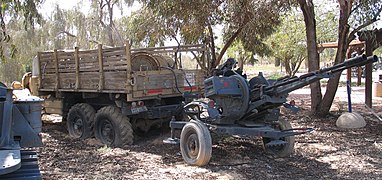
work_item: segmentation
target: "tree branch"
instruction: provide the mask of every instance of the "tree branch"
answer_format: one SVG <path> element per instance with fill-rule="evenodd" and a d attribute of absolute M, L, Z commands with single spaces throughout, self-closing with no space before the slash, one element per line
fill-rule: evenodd
<path fill-rule="evenodd" d="M 67 31 L 63 31 L 59 32 L 56 36 L 56 37 L 61 34 L 65 34 L 71 37 L 77 37 L 77 35 L 75 35 Z"/>
<path fill-rule="evenodd" d="M 359 31 L 364 28 L 372 24 L 377 21 L 377 18 L 380 14 L 382 10 L 382 6 L 381 6 L 374 15 L 375 16 L 368 21 L 354 29 L 350 32 L 348 38 L 348 42 L 350 42 L 354 39 L 354 35 Z"/>
<path fill-rule="evenodd" d="M 196 60 L 198 64 L 203 71 L 207 71 L 205 66 L 201 61 L 200 63 L 200 58 L 194 53 L 196 52 L 191 51 L 191 52 Z"/>
<path fill-rule="evenodd" d="M 244 26 L 240 26 L 242 27 L 239 27 L 235 33 L 231 36 L 225 44 L 221 51 L 220 52 L 218 57 L 217 58 L 214 63 L 214 66 L 217 66 L 220 62 L 223 56 L 229 47 L 234 41 L 236 38 L 241 32 Z"/>

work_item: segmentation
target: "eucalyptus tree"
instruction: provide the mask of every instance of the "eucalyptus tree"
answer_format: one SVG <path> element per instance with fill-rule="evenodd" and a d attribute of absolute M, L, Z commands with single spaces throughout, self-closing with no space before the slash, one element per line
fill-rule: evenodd
<path fill-rule="evenodd" d="M 346 56 L 346 52 L 349 46 L 349 43 L 355 38 L 355 34 L 361 30 L 371 25 L 378 20 L 382 9 L 382 1 L 378 0 L 338 0 L 338 25 L 337 23 L 338 33 L 337 37 L 338 41 L 338 47 L 334 64 L 337 64 L 343 62 Z M 313 0 L 297 0 L 303 13 L 306 27 L 307 47 L 310 71 L 317 70 L 319 69 L 319 57 L 317 51 L 316 19 Z M 321 117 L 327 115 L 333 102 L 336 91 L 337 91 L 340 75 L 338 74 L 333 78 L 329 79 L 324 97 L 322 95 L 319 82 L 311 84 L 311 90 L 312 110 L 314 114 Z M 335 3 L 335 1 L 326 1 L 329 3 Z"/>
<path fill-rule="evenodd" d="M 267 43 L 271 48 L 272 52 L 271 56 L 272 56 L 281 61 L 282 61 L 285 66 L 286 71 L 289 76 L 294 76 L 299 69 L 302 64 L 307 58 L 307 53 L 306 34 L 305 29 L 304 18 L 301 12 L 298 8 L 292 7 L 290 11 L 283 16 L 281 25 L 278 27 L 277 31 L 268 38 Z M 332 10 L 328 10 L 323 6 L 319 6 L 316 8 L 316 12 L 318 15 L 316 20 L 317 22 L 317 42 L 331 42 L 336 40 L 335 25 L 336 27 L 336 20 L 334 12 Z"/>
<path fill-rule="evenodd" d="M 239 42 L 237 41 L 233 43 L 229 49 L 228 47 L 227 53 L 228 57 L 235 57 L 238 62 L 238 66 L 242 71 L 243 69 L 244 64 L 252 64 L 252 65 L 257 62 L 257 59 L 254 57 L 257 55 L 250 51 L 246 51 L 243 47 L 243 45 Z M 270 53 L 269 51 L 268 55 Z"/>
<path fill-rule="evenodd" d="M 346 53 L 350 43 L 355 37 L 355 34 L 360 31 L 371 25 L 378 20 L 381 13 L 382 7 L 382 1 L 378 0 L 338 0 L 339 8 L 338 31 L 338 47 L 334 63 L 337 64 L 343 62 L 346 57 Z M 333 78 L 329 79 L 326 91 L 322 101 L 318 104 L 317 113 L 315 113 L 319 116 L 324 116 L 328 113 L 333 102 L 338 85 L 340 77 L 340 75 L 337 75 Z"/>
<path fill-rule="evenodd" d="M 124 42 L 120 33 L 117 28 L 115 24 L 115 17 L 114 13 L 115 8 L 118 8 L 122 14 L 125 5 L 130 6 L 133 4 L 134 0 L 91 0 L 91 13 L 92 11 L 96 15 L 96 19 L 98 23 L 102 28 L 101 36 L 105 37 L 108 46 L 122 45 Z"/>
<path fill-rule="evenodd" d="M 7 32 L 7 21 L 11 18 L 22 16 L 23 18 L 23 23 L 24 29 L 33 28 L 35 23 L 40 23 L 41 19 L 41 15 L 38 12 L 37 7 L 43 2 L 40 0 L 2 0 L 0 3 L 0 59 L 5 61 L 7 57 L 15 55 L 16 49 L 15 45 L 10 43 L 11 37 Z"/>
<path fill-rule="evenodd" d="M 306 58 L 306 49 L 305 36 L 305 31 L 303 30 L 304 26 L 302 18 L 297 11 L 290 11 L 287 15 L 283 17 L 282 23 L 279 27 L 277 31 L 268 38 L 267 43 L 271 48 L 272 52 L 271 56 L 272 56 L 279 60 L 283 62 L 286 72 L 290 76 L 294 76 L 303 62 Z"/>
<path fill-rule="evenodd" d="M 172 37 L 176 37 L 180 36 L 181 42 L 186 44 L 195 43 L 206 43 L 211 51 L 211 61 L 207 66 L 210 70 L 216 67 L 220 62 L 228 48 L 236 41 L 242 43 L 244 49 L 251 52 L 262 53 L 265 45 L 263 41 L 268 36 L 274 32 L 276 27 L 280 24 L 280 14 L 289 7 L 288 1 L 272 0 L 262 1 L 264 0 L 214 0 L 210 1 L 198 0 L 192 1 L 182 0 L 178 1 L 168 0 L 142 0 L 143 8 L 148 8 L 154 18 L 156 23 L 162 24 L 162 30 L 155 35 L 146 32 L 142 39 L 147 39 L 148 36 L 161 37 L 165 36 Z M 216 27 L 222 27 L 223 31 L 222 33 L 223 45 L 219 50 L 216 44 L 217 35 Z M 149 22 L 152 18 L 136 18 Z M 144 24 L 141 20 L 138 22 Z"/>
<path fill-rule="evenodd" d="M 25 66 L 23 66 L 25 60 L 20 61 L 20 57 L 17 55 L 20 55 L 24 49 L 28 49 L 28 47 L 23 47 L 24 45 L 28 46 L 28 43 L 32 41 L 31 37 L 33 36 L 33 28 L 36 23 L 41 23 L 42 18 L 37 9 L 42 2 L 39 0 L 2 0 L 0 3 L 0 60 L 1 58 L 0 67 L 0 77 L 2 82 L 11 82 L 18 79 L 24 71 Z M 17 43 L 15 42 L 21 39 L 16 39 L 13 37 L 21 37 L 23 38 L 21 43 Z M 15 33 L 12 29 L 15 28 L 21 29 Z"/>

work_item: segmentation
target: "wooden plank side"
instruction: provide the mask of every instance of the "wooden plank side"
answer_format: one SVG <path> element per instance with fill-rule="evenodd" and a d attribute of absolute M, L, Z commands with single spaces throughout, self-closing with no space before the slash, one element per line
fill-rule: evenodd
<path fill-rule="evenodd" d="M 125 64 L 123 65 L 127 64 L 126 62 L 126 58 L 125 56 L 115 57 L 116 56 L 110 57 L 105 57 L 104 55 L 104 65 L 112 65 L 121 64 Z"/>
<path fill-rule="evenodd" d="M 54 58 L 55 70 L 56 74 L 55 72 L 56 78 L 56 82 L 55 89 L 59 89 L 60 87 L 59 80 L 59 76 L 58 61 L 58 53 L 56 49 L 54 51 Z"/>
<path fill-rule="evenodd" d="M 108 51 L 104 49 L 103 51 L 103 55 L 106 57 L 113 56 L 123 56 L 125 55 L 125 51 L 124 49 L 120 50 L 112 51 Z"/>
<path fill-rule="evenodd" d="M 174 78 L 172 74 L 164 74 L 160 75 L 153 75 L 139 76 L 136 78 L 137 80 L 136 84 L 137 88 L 137 90 L 156 89 L 168 88 L 172 88 L 175 87 Z"/>
<path fill-rule="evenodd" d="M 123 65 L 125 66 L 104 66 L 104 70 L 105 72 L 108 71 L 118 71 L 118 72 L 122 71 L 126 73 L 126 71 L 127 65 Z"/>
<path fill-rule="evenodd" d="M 78 55 L 79 57 L 79 71 L 85 72 L 94 71 L 99 71 L 99 66 L 98 51 L 90 51 L 89 53 L 85 54 L 84 53 L 80 51 Z"/>
<path fill-rule="evenodd" d="M 48 89 L 53 89 L 55 88 L 56 76 L 55 74 L 41 74 L 41 78 L 40 85 L 41 83 L 41 88 Z"/>
<path fill-rule="evenodd" d="M 52 61 L 40 61 L 40 67 L 42 73 L 44 69 L 54 69 L 55 71 L 55 66 L 54 59 L 50 60 Z"/>
<path fill-rule="evenodd" d="M 98 50 L 97 49 L 94 49 L 90 50 L 79 50 L 79 54 L 80 56 L 92 54 L 97 54 Z"/>
<path fill-rule="evenodd" d="M 79 89 L 87 89 L 98 90 L 99 76 L 99 72 L 80 72 L 80 78 L 79 78 L 81 83 L 80 84 Z"/>
<path fill-rule="evenodd" d="M 76 74 L 74 73 L 61 73 L 59 74 L 60 76 L 60 89 L 74 89 L 76 84 Z"/>

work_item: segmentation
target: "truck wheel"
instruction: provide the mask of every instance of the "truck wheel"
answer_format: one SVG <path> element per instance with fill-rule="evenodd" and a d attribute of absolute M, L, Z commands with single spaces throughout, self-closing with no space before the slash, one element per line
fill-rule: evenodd
<path fill-rule="evenodd" d="M 131 123 L 129 121 L 128 117 L 124 116 L 121 112 L 119 108 L 112 106 L 108 106 L 100 109 L 97 113 L 95 119 L 95 137 L 101 142 L 106 145 L 113 147 L 118 147 L 127 144 L 133 144 L 133 132 Z"/>
<path fill-rule="evenodd" d="M 185 161 L 186 162 L 191 165 L 202 166 L 206 165 L 210 160 L 212 152 L 212 143 L 211 136 L 208 129 L 205 125 L 193 120 L 192 120 L 184 126 L 181 132 L 180 141 L 180 147 L 182 156 Z"/>
<path fill-rule="evenodd" d="M 265 151 L 278 157 L 286 157 L 292 154 L 294 151 L 295 137 L 293 136 L 289 136 L 279 139 L 287 142 L 287 144 L 268 146 L 265 145 L 274 139 L 262 137 L 263 142 L 263 146 L 265 150 Z M 279 120 L 279 123 L 274 128 L 277 130 L 281 130 L 292 129 L 292 127 L 290 123 L 288 121 L 284 120 Z"/>
<path fill-rule="evenodd" d="M 93 107 L 91 105 L 83 103 L 79 103 L 72 106 L 68 113 L 67 118 L 67 128 L 70 136 L 75 137 L 73 138 L 85 139 L 90 137 L 93 136 L 94 119 L 95 115 L 95 111 Z"/>

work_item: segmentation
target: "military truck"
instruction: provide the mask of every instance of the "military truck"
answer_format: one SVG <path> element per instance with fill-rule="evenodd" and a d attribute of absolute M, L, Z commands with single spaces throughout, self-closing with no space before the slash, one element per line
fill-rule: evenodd
<path fill-rule="evenodd" d="M 101 142 L 109 146 L 115 147 L 133 143 L 134 132 L 145 133 L 153 127 L 167 125 L 172 116 L 182 116 L 182 108 L 183 94 L 202 90 L 205 72 L 200 69 L 182 69 L 182 55 L 189 55 L 196 58 L 201 62 L 206 62 L 207 54 L 205 45 L 190 45 L 133 49 L 127 44 L 126 46 L 110 48 L 105 48 L 100 44 L 97 49 L 85 50 L 77 48 L 73 50 L 58 50 L 39 52 L 33 63 L 33 68 L 30 82 L 24 84 L 30 88 L 33 94 L 44 98 L 44 112 L 50 114 L 61 114 L 66 123 L 69 134 L 74 138 L 85 139 L 94 136 Z"/>

